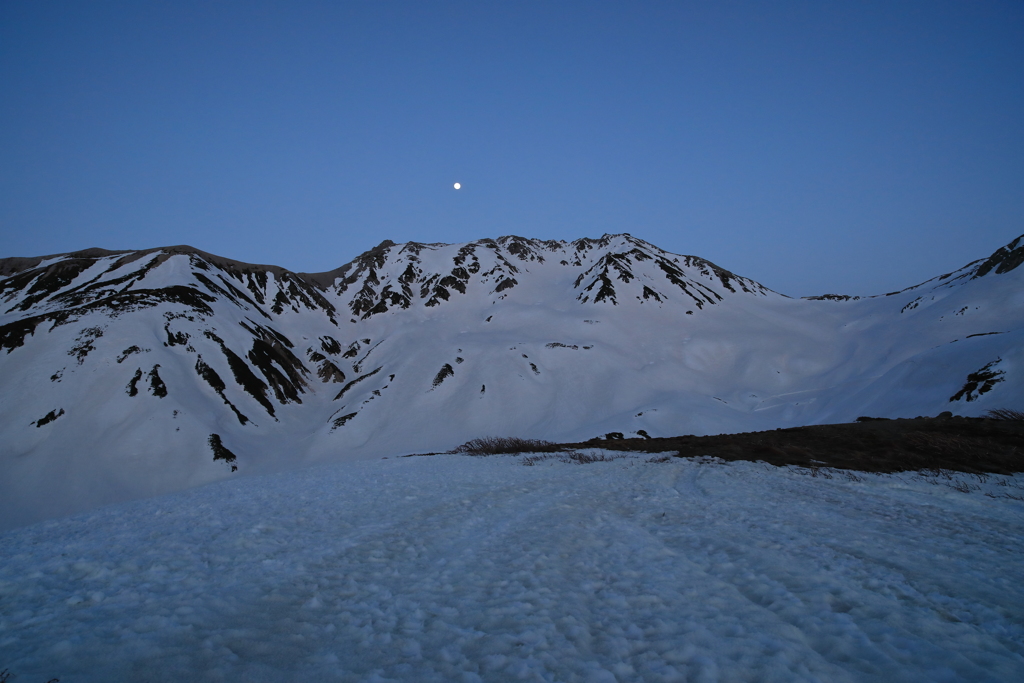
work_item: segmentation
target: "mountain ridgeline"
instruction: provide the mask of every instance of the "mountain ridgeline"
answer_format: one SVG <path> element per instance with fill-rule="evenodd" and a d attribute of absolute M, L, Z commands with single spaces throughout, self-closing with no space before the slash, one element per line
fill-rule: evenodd
<path fill-rule="evenodd" d="M 91 250 L 42 257 L 0 259 L 0 493 L 8 503 L 0 527 L 247 473 L 264 472 L 329 458 L 387 456 L 407 451 L 448 449 L 471 438 L 501 434 L 572 441 L 612 433 L 654 435 L 709 434 L 852 420 L 863 414 L 895 417 L 942 412 L 976 416 L 991 408 L 1024 406 L 1021 377 L 1024 311 L 1024 237 L 959 270 L 887 296 L 788 298 L 698 257 L 671 254 L 627 234 L 564 242 L 510 236 L 452 245 L 384 242 L 335 271 L 311 274 L 235 261 L 183 246 L 136 251 Z M 34 485 L 44 483 L 50 494 L 40 497 Z"/>

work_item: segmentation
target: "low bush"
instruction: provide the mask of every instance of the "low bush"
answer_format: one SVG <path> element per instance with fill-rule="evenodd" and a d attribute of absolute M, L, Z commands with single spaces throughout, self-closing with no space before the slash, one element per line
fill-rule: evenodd
<path fill-rule="evenodd" d="M 557 452 L 562 449 L 559 445 L 547 441 L 514 437 L 484 437 L 469 441 L 455 448 L 451 453 L 479 456 L 502 454 L 511 454 L 541 452 Z"/>
<path fill-rule="evenodd" d="M 590 454 L 579 451 L 571 451 L 566 454 L 566 458 L 568 462 L 576 464 L 589 464 L 597 462 L 604 462 L 614 460 L 624 456 L 614 456 L 610 457 L 603 454 Z"/>
<path fill-rule="evenodd" d="M 1024 421 L 1024 411 L 1013 410 L 1009 409 L 998 409 L 988 411 L 985 416 L 993 419 L 1015 421 Z"/>

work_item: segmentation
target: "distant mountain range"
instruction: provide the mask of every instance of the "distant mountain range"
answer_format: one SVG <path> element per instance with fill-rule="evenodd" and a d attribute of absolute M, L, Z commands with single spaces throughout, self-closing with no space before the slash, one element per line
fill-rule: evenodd
<path fill-rule="evenodd" d="M 1024 408 L 1024 235 L 984 259 L 916 286 L 881 296 L 789 298 L 700 258 L 671 254 L 625 233 L 569 242 L 503 237 L 453 245 L 385 242 L 333 272 L 312 274 L 234 261 L 184 246 L 135 251 L 89 250 L 43 257 L 0 259 L 0 528 L 113 502 L 178 490 L 222 478 L 269 472 L 326 459 L 391 456 L 413 451 L 443 450 L 486 434 L 576 441 L 613 432 L 644 436 L 698 435 L 853 420 L 860 415 L 906 417 L 943 412 L 977 416 L 992 408 Z"/>

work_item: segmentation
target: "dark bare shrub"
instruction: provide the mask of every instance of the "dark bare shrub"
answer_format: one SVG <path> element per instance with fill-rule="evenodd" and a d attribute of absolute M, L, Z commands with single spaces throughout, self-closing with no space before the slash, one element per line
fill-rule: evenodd
<path fill-rule="evenodd" d="M 452 452 L 466 455 L 481 456 L 499 454 L 510 454 L 544 452 L 558 452 L 561 446 L 547 441 L 514 437 L 484 437 L 469 441 L 455 448 Z"/>
<path fill-rule="evenodd" d="M 558 456 L 551 454 L 542 455 L 526 456 L 521 460 L 521 464 L 525 466 L 534 466 L 539 463 L 554 458 L 558 458 Z"/>
<path fill-rule="evenodd" d="M 603 454 L 589 454 L 578 451 L 570 451 L 566 456 L 568 462 L 576 464 L 589 464 L 597 462 L 603 462 L 618 459 L 615 457 L 608 457 Z"/>
<path fill-rule="evenodd" d="M 1024 411 L 1013 410 L 1009 409 L 998 409 L 988 411 L 985 416 L 992 419 L 1015 421 L 1024 421 Z"/>

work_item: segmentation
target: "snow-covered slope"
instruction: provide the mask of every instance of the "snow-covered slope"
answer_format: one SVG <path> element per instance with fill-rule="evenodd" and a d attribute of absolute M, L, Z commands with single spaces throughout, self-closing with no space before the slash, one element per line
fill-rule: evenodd
<path fill-rule="evenodd" d="M 682 459 L 657 464 L 637 456 L 582 466 L 550 460 L 523 467 L 524 458 L 444 456 L 358 461 L 219 483 L 0 533 L 0 667 L 31 683 L 57 678 L 78 683 L 122 681 L 369 682 L 577 681 L 583 683 L 694 681 L 805 683 L 984 681 L 1012 683 L 1024 678 L 1024 475 L 947 479 L 933 474 L 811 476 L 808 470 Z"/>
<path fill-rule="evenodd" d="M 505 237 L 455 245 L 385 242 L 334 272 L 309 274 L 233 261 L 184 246 L 124 253 L 99 250 L 0 262 L 0 494 L 5 501 L 0 526 L 7 527 L 119 500 L 163 493 L 222 478 L 283 469 L 311 461 L 450 448 L 468 439 L 492 433 L 575 441 L 614 431 L 658 436 L 713 433 L 851 420 L 860 415 L 910 416 L 948 411 L 967 415 L 1024 404 L 1020 371 L 1024 358 L 1024 237 L 956 272 L 884 297 L 791 299 L 696 257 L 674 255 L 626 234 L 564 242 Z"/>

